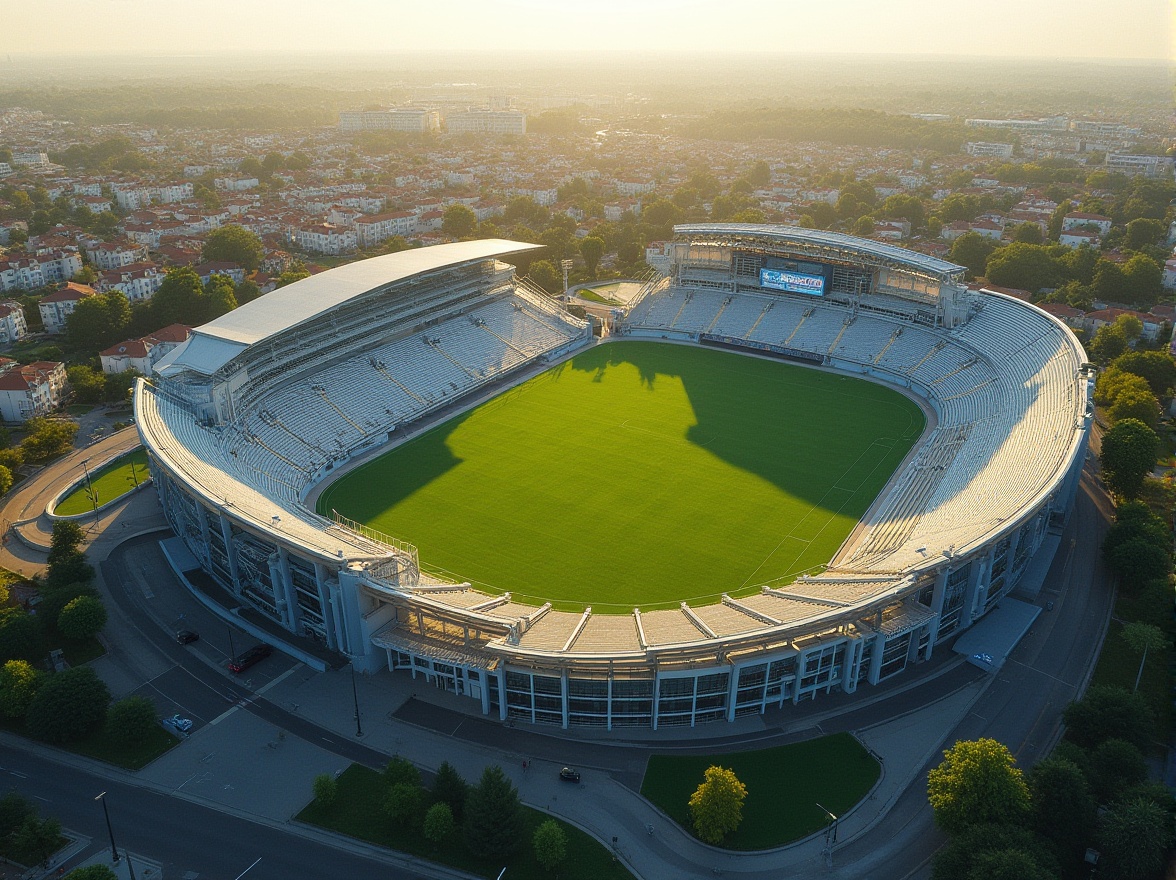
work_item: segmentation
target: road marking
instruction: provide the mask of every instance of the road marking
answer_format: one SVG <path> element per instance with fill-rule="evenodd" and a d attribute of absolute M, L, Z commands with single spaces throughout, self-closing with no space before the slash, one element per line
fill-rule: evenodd
<path fill-rule="evenodd" d="M 262 857 L 259 857 L 256 861 L 243 871 L 238 876 L 235 880 L 239 880 L 262 860 Z"/>
<path fill-rule="evenodd" d="M 298 663 L 286 671 L 273 680 L 256 691 L 256 695 L 262 695 L 283 681 L 303 665 Z"/>
<path fill-rule="evenodd" d="M 218 716 L 214 719 L 208 722 L 208 726 L 214 726 L 226 718 L 233 713 L 236 712 L 239 707 L 240 706 L 234 705 Z"/>

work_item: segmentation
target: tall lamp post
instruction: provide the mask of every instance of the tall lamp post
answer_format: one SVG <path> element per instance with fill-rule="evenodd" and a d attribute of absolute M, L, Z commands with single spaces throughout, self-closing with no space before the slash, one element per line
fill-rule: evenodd
<path fill-rule="evenodd" d="M 564 259 L 560 261 L 563 275 L 564 297 L 566 301 L 568 295 L 569 277 L 569 271 L 574 265 L 573 261 L 568 259 Z"/>
<path fill-rule="evenodd" d="M 837 834 L 838 816 L 832 813 L 817 802 L 816 806 L 826 814 L 830 821 L 826 828 L 824 854 L 827 865 L 832 866 L 832 844 L 836 843 L 837 839 Z"/>
<path fill-rule="evenodd" d="M 364 735 L 362 729 L 360 711 L 358 701 L 356 678 L 355 665 L 351 664 L 351 673 L 353 690 L 354 710 L 356 725 L 356 737 L 360 739 Z"/>
<path fill-rule="evenodd" d="M 101 802 L 112 850 L 112 862 L 116 864 L 120 861 L 120 855 L 117 849 L 113 832 L 106 800 L 106 792 L 104 791 L 94 798 Z M 134 871 L 129 852 L 124 851 L 123 855 L 126 857 L 127 868 L 130 880 L 137 880 Z"/>

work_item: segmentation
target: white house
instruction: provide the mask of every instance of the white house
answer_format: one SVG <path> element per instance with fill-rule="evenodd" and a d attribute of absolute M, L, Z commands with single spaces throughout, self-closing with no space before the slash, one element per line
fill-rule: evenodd
<path fill-rule="evenodd" d="M 22 307 L 14 301 L 2 301 L 0 305 L 0 342 L 5 344 L 15 342 L 27 335 L 27 325 Z"/>
<path fill-rule="evenodd" d="M 81 255 L 73 251 L 52 250 L 31 256 L 0 260 L 0 291 L 24 289 L 32 289 L 72 278 L 82 267 Z"/>
<path fill-rule="evenodd" d="M 66 372 L 64 363 L 41 361 L 22 366 L 14 363 L 5 364 L 0 376 L 0 419 L 6 422 L 23 422 L 31 418 L 48 414 L 59 404 L 66 381 Z"/>
<path fill-rule="evenodd" d="M 1059 236 L 1059 243 L 1067 247 L 1076 248 L 1086 244 L 1098 249 L 1101 241 L 1101 237 L 1099 233 L 1091 230 L 1076 228 L 1075 229 L 1063 230 Z"/>
<path fill-rule="evenodd" d="M 1100 236 L 1105 236 L 1110 230 L 1112 223 L 1112 219 L 1106 216 L 1089 213 L 1077 212 L 1072 212 L 1063 217 L 1062 230 L 1067 230 L 1088 228 L 1096 230 Z"/>
<path fill-rule="evenodd" d="M 51 334 L 64 333 L 68 316 L 73 313 L 78 302 L 87 297 L 98 295 L 97 291 L 87 285 L 68 282 L 60 288 L 42 298 L 39 303 L 39 310 L 46 332 Z"/>
<path fill-rule="evenodd" d="M 182 324 L 172 324 L 148 336 L 138 339 L 126 340 L 99 353 L 103 372 L 107 374 L 118 374 L 133 369 L 145 376 L 152 376 L 154 364 L 189 337 L 192 329 Z"/>

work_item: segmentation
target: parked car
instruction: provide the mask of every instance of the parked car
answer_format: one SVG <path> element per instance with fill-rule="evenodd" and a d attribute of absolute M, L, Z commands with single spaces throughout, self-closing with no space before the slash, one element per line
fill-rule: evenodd
<path fill-rule="evenodd" d="M 564 766 L 559 773 L 560 780 L 576 783 L 580 783 L 581 777 L 580 772 Z"/>
<path fill-rule="evenodd" d="M 253 646 L 229 661 L 228 668 L 233 674 L 239 674 L 260 662 L 272 654 L 273 648 L 267 644 L 262 643 Z"/>
<path fill-rule="evenodd" d="M 171 726 L 180 732 L 187 733 L 193 728 L 193 721 L 178 714 L 167 719 L 165 723 Z"/>
<path fill-rule="evenodd" d="M 190 630 L 184 629 L 176 632 L 176 639 L 179 644 L 186 645 L 199 640 L 199 633 Z"/>

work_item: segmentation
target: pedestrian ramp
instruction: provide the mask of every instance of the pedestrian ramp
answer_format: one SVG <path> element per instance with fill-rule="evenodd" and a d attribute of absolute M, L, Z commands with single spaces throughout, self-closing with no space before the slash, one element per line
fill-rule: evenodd
<path fill-rule="evenodd" d="M 998 605 L 958 638 L 953 648 L 954 652 L 962 655 L 971 663 L 991 673 L 999 670 L 1021 639 L 1030 629 L 1042 609 L 1038 606 L 1007 597 L 1001 599 Z"/>

